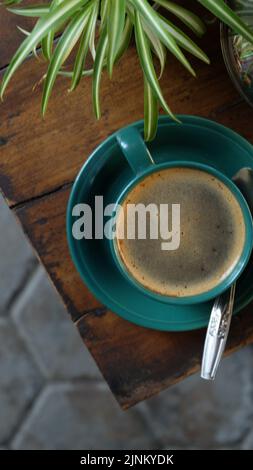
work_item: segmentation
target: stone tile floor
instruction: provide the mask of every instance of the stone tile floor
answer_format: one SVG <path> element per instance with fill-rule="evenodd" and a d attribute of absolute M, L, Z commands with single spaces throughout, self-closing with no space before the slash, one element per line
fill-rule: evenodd
<path fill-rule="evenodd" d="M 0 449 L 182 449 L 253 449 L 253 347 L 248 347 L 223 361 L 219 376 L 214 383 L 205 383 L 197 375 L 126 412 L 121 411 L 104 382 L 95 364 L 86 350 L 42 267 L 38 263 L 19 226 L 0 197 L 0 414 Z"/>

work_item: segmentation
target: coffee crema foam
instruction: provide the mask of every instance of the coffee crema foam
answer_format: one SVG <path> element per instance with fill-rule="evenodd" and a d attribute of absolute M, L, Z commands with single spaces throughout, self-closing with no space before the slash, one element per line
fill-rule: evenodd
<path fill-rule="evenodd" d="M 233 194 L 224 183 L 212 175 L 202 170 L 188 168 L 176 167 L 159 171 L 147 176 L 136 186 L 131 190 L 121 204 L 123 209 L 116 222 L 116 233 L 122 233 L 122 228 L 127 234 L 127 204 L 156 204 L 159 208 L 160 204 L 168 204 L 169 218 L 171 222 L 171 204 L 181 204 L 181 240 L 179 248 L 173 251 L 165 251 L 161 249 L 162 238 L 145 240 L 139 239 L 132 240 L 116 238 L 116 246 L 123 264 L 130 275 L 144 287 L 158 294 L 176 297 L 183 297 L 196 295 L 209 291 L 219 284 L 233 269 L 241 256 L 244 246 L 246 233 L 243 214 L 240 205 Z M 150 220 L 147 216 L 146 223 L 148 235 Z"/>

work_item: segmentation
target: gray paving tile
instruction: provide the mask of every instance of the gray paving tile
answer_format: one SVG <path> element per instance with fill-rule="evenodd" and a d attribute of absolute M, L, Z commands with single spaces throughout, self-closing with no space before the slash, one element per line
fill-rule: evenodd
<path fill-rule="evenodd" d="M 1 195 L 0 196 L 0 229 L 1 233 L 0 242 L 0 315 L 4 315 L 8 313 L 7 307 L 13 296 L 21 287 L 24 283 L 36 262 L 36 260 L 31 248 L 23 233 L 21 228 L 14 216 L 8 208 Z"/>
<path fill-rule="evenodd" d="M 18 336 L 14 326 L 6 319 L 0 319 L 0 444 L 4 444 L 9 439 L 22 418 L 26 409 L 32 401 L 34 397 L 39 391 L 42 384 L 42 379 L 40 374 L 32 359 L 27 351 L 23 342 Z"/>
<path fill-rule="evenodd" d="M 44 390 L 29 416 L 12 443 L 12 449 L 86 449 L 90 450 L 97 449 L 150 449 L 155 446 L 147 428 L 143 422 L 137 410 L 133 409 L 126 412 L 122 412 L 104 383 L 93 383 L 81 384 L 51 385 Z"/>
<path fill-rule="evenodd" d="M 252 416 L 251 423 L 251 424 L 248 434 L 247 432 L 240 446 L 240 449 L 243 450 L 253 450 L 253 414 L 253 410 L 251 416 Z"/>
<path fill-rule="evenodd" d="M 140 409 L 157 437 L 162 441 L 165 447 L 174 447 L 204 449 L 232 446 L 239 447 L 238 443 L 246 431 L 252 424 L 252 409 L 253 405 L 252 384 L 252 363 L 253 355 L 252 348 L 249 347 L 224 360 L 220 369 L 219 374 L 214 382 L 205 382 L 196 375 L 173 387 L 146 402 L 140 405 Z"/>
<path fill-rule="evenodd" d="M 20 333 L 27 343 L 30 350 L 40 365 L 42 370 L 47 377 L 62 379 L 83 377 L 100 378 L 100 373 L 95 363 L 87 349 L 84 345 L 75 326 L 72 322 L 65 308 L 50 282 L 43 268 L 39 268 L 32 281 L 20 300 L 15 306 L 12 316 L 14 321 L 18 328 Z"/>

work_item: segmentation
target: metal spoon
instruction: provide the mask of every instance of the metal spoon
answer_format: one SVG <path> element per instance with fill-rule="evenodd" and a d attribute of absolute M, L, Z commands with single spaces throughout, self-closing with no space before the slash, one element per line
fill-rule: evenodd
<path fill-rule="evenodd" d="M 205 341 L 201 370 L 201 378 L 208 380 L 214 380 L 225 348 L 230 327 L 234 304 L 236 284 L 234 283 L 228 290 L 217 298 L 216 298 L 212 309 L 207 331 Z M 250 168 L 243 168 L 232 178 L 241 191 L 247 201 L 252 214 L 253 214 L 253 170 Z"/>
<path fill-rule="evenodd" d="M 230 326 L 233 310 L 236 286 L 235 282 L 227 291 L 220 296 L 216 298 L 212 309 L 205 340 L 204 350 L 202 359 L 201 376 L 203 379 L 210 380 L 214 380 L 225 348 Z"/>

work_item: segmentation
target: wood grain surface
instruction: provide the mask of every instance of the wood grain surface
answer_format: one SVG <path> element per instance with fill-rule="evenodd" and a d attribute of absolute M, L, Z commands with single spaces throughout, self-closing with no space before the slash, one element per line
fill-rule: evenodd
<path fill-rule="evenodd" d="M 82 282 L 72 262 L 68 249 L 66 237 L 65 223 L 65 217 L 67 204 L 70 191 L 70 185 L 39 199 L 33 200 L 20 207 L 15 207 L 15 212 L 21 222 L 26 234 L 31 241 L 42 262 L 53 281 L 74 321 L 81 317 L 87 311 L 101 307 L 100 303 L 90 294 L 88 290 Z"/>
<path fill-rule="evenodd" d="M 65 226 L 66 207 L 72 183 L 78 171 L 93 149 L 106 137 L 120 127 L 142 117 L 143 109 L 143 97 L 142 74 L 138 65 L 135 49 L 131 48 L 117 67 L 112 82 L 104 73 L 101 92 L 102 118 L 99 122 L 95 121 L 91 112 L 91 80 L 86 78 L 75 93 L 68 95 L 68 81 L 63 78 L 58 78 L 46 118 L 42 120 L 39 114 L 41 93 L 41 85 L 32 87 L 41 80 L 46 65 L 33 59 L 27 61 L 20 69 L 10 84 L 5 101 L 0 108 L 0 186 L 10 206 L 17 216 L 77 326 L 83 339 L 99 366 L 113 393 L 123 408 L 129 407 L 197 371 L 199 367 L 203 344 L 204 332 L 164 333 L 138 327 L 122 319 L 102 306 L 89 292 L 80 279 L 70 258 L 66 241 Z M 221 55 L 217 26 L 211 26 L 208 34 L 201 44 L 208 52 L 212 63 L 210 67 L 194 60 L 198 76 L 196 81 L 170 56 L 162 84 L 165 96 L 175 112 L 209 117 L 234 129 L 253 142 L 252 111 L 240 98 L 228 78 Z M 234 319 L 227 351 L 229 353 L 253 341 L 252 304 Z M 6 65 L 19 40 L 18 34 L 10 35 L 16 21 L 1 8 L 0 13 L 0 68 Z"/>
<path fill-rule="evenodd" d="M 30 31 L 34 23 L 33 19 L 15 15 L 9 12 L 4 6 L 0 5 L 0 69 L 4 68 L 10 61 L 11 58 L 17 48 L 24 38 L 24 34 L 18 29 L 18 26 L 28 31 Z M 23 6 L 36 3 L 34 0 L 23 0 L 22 3 Z M 42 0 L 38 3 L 42 4 L 47 2 L 46 0 Z"/>
<path fill-rule="evenodd" d="M 193 332 L 171 333 L 155 331 L 133 325 L 109 311 L 89 313 L 81 318 L 77 324 L 82 337 L 98 364 L 113 393 L 124 410 L 149 397 L 199 371 L 203 348 L 205 334 L 205 330 L 197 330 Z M 240 348 L 245 346 L 253 341 L 252 303 L 239 315 L 233 318 L 226 354 L 230 354 Z"/>

